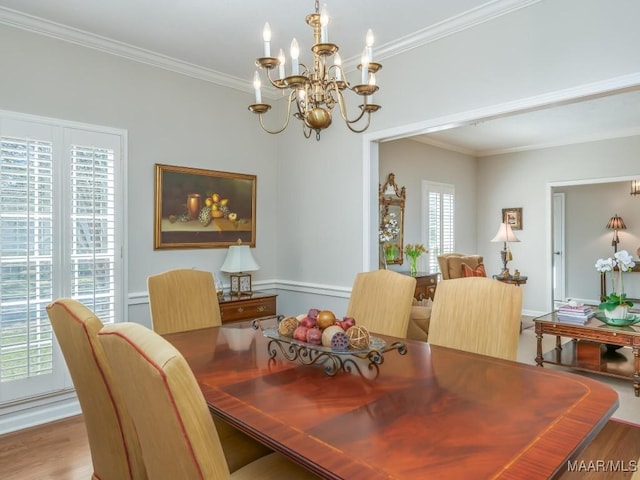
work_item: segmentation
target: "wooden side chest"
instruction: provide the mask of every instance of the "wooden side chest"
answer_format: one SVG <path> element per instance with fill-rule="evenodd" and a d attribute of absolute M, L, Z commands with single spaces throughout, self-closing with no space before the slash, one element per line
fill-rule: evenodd
<path fill-rule="evenodd" d="M 226 323 L 252 319 L 264 316 L 272 315 L 276 315 L 277 310 L 276 301 L 277 294 L 259 293 L 255 293 L 250 296 L 225 296 L 219 300 L 222 323 Z"/>
<path fill-rule="evenodd" d="M 439 275 L 438 273 L 432 273 L 418 272 L 414 275 L 412 275 L 416 280 L 416 287 L 415 291 L 414 296 L 417 300 L 422 300 L 428 298 L 433 300 L 435 293 L 438 281 Z"/>

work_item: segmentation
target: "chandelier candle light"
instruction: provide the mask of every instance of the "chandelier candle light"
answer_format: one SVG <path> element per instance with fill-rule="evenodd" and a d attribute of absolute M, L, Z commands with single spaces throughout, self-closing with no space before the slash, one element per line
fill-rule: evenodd
<path fill-rule="evenodd" d="M 314 43 L 311 49 L 313 56 L 313 63 L 308 66 L 299 62 L 299 46 L 297 40 L 293 39 L 290 46 L 291 60 L 290 76 L 285 76 L 285 57 L 281 48 L 277 57 L 271 57 L 271 29 L 268 21 L 263 29 L 264 56 L 255 60 L 256 66 L 265 71 L 270 84 L 284 93 L 289 90 L 286 117 L 284 123 L 280 128 L 273 130 L 266 128 L 263 121 L 263 116 L 272 106 L 262 101 L 260 76 L 257 70 L 254 75 L 255 103 L 248 107 L 251 112 L 258 114 L 261 127 L 268 133 L 277 134 L 285 130 L 291 117 L 291 108 L 294 103 L 296 111 L 292 116 L 301 121 L 304 135 L 309 138 L 313 130 L 318 141 L 321 131 L 332 124 L 332 109 L 337 105 L 343 120 L 349 129 L 357 134 L 363 132 L 369 127 L 371 114 L 382 108 L 373 102 L 373 94 L 378 90 L 375 75 L 382 68 L 381 64 L 373 61 L 373 49 L 374 37 L 372 31 L 368 30 L 365 39 L 365 45 L 358 68 L 361 70 L 360 84 L 351 86 L 347 80 L 343 70 L 338 45 L 329 42 L 328 25 L 329 17 L 326 10 L 326 4 L 319 12 L 319 1 L 315 0 L 315 13 L 307 14 L 306 23 L 313 29 Z M 352 120 L 348 116 L 343 90 L 350 90 L 363 98 L 359 113 Z M 278 78 L 273 78 L 271 71 L 278 67 Z M 334 61 L 329 65 L 331 57 Z"/>

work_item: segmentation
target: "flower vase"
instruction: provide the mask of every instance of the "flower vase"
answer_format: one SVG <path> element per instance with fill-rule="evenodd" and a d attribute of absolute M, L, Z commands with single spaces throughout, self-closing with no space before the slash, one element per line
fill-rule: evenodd
<path fill-rule="evenodd" d="M 386 255 L 385 252 L 384 244 L 380 242 L 379 249 L 379 269 L 387 269 Z"/>
<path fill-rule="evenodd" d="M 628 305 L 619 305 L 612 310 L 604 310 L 604 313 L 607 318 L 614 319 L 626 319 L 628 314 Z"/>
<path fill-rule="evenodd" d="M 410 257 L 409 259 L 410 273 L 412 276 L 417 274 L 417 258 Z"/>

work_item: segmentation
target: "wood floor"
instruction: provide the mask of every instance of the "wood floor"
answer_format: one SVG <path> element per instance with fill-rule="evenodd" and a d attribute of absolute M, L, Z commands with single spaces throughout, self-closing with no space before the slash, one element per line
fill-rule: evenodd
<path fill-rule="evenodd" d="M 82 416 L 78 416 L 6 435 L 0 436 L 0 479 L 7 480 L 89 480 L 92 472 L 90 454 Z M 632 468 L 640 456 L 640 427 L 616 421 L 610 421 L 593 441 L 578 458 L 576 465 L 583 465 L 583 470 L 573 472 L 567 471 L 561 475 L 560 480 L 618 480 L 631 479 L 633 475 Z M 604 472 L 602 467 L 596 472 L 596 462 L 611 460 L 607 465 L 609 470 L 616 464 L 619 471 L 611 472 Z M 637 473 L 635 478 L 640 478 Z"/>

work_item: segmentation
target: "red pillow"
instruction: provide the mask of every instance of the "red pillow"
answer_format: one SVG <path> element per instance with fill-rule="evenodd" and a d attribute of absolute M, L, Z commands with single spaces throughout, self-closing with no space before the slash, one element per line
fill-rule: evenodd
<path fill-rule="evenodd" d="M 474 270 L 466 264 L 462 262 L 462 277 L 487 277 L 486 272 L 483 264 L 479 264 Z"/>

